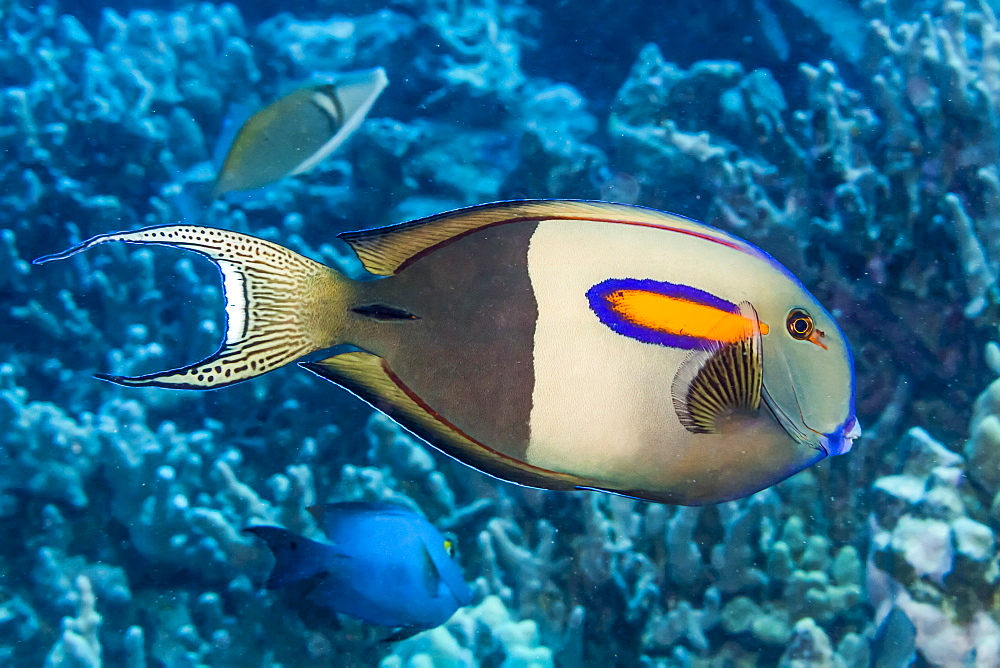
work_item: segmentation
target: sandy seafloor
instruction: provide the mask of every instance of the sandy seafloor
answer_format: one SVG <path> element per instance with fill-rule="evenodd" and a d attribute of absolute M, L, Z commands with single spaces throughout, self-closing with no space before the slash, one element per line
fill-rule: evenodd
<path fill-rule="evenodd" d="M 868 666 L 876 624 L 894 604 L 914 622 L 920 665 L 1000 666 L 1000 570 L 995 535 L 1000 527 L 1000 370 L 997 321 L 1000 262 L 1000 6 L 993 0 L 679 0 L 675 2 L 420 0 L 214 4 L 123 0 L 108 3 L 2 0 L 0 18 L 0 664 L 16 666 Z M 698 508 L 674 507 L 590 492 L 546 493 L 493 480 L 428 448 L 345 392 L 291 366 L 238 386 L 205 393 L 123 388 L 93 379 L 93 373 L 138 374 L 184 365 L 214 351 L 222 334 L 220 285 L 211 265 L 187 253 L 118 244 L 43 267 L 28 262 L 98 233 L 185 221 L 253 233 L 350 272 L 357 269 L 334 235 L 492 200 L 539 197 L 603 199 L 666 209 L 719 226 L 762 247 L 788 266 L 839 320 L 855 351 L 859 418 L 865 430 L 849 455 L 832 458 L 748 499 Z M 457 540 L 458 558 L 475 597 L 445 625 L 398 643 L 379 643 L 388 632 L 263 589 L 271 557 L 242 527 L 268 522 L 319 538 L 306 505 L 354 499 L 409 502 Z M 384 66 L 391 83 L 353 138 L 315 170 L 252 194 L 207 201 L 226 125 L 315 75 Z"/>

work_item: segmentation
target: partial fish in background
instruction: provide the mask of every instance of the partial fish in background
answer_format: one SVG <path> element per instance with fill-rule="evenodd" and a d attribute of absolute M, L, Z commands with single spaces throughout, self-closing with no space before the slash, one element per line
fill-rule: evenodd
<path fill-rule="evenodd" d="M 243 530 L 264 540 L 277 561 L 267 582 L 269 590 L 299 583 L 305 585 L 311 602 L 334 612 L 341 613 L 375 624 L 400 629 L 386 640 L 399 640 L 445 623 L 458 608 L 470 604 L 472 594 L 454 557 L 453 546 L 421 515 L 400 505 L 386 502 L 348 502 L 315 506 L 310 509 L 330 543 L 319 543 L 274 526 L 255 526 Z"/>
<path fill-rule="evenodd" d="M 916 648 L 916 628 L 905 612 L 900 608 L 894 605 L 879 625 L 870 644 L 870 668 L 906 668 L 914 663 L 917 659 Z"/>
<path fill-rule="evenodd" d="M 238 131 L 226 156 L 213 189 L 213 198 L 229 192 L 259 188 L 286 177 L 306 172 L 327 157 L 355 131 L 388 83 L 384 68 L 335 75 L 332 82 L 300 88 L 265 107 L 251 116 Z"/>
<path fill-rule="evenodd" d="M 861 430 L 855 417 L 855 379 L 849 344 L 833 318 L 786 268 L 758 248 L 725 232 L 679 216 L 638 207 L 600 202 L 544 200 L 495 203 L 458 210 L 387 228 L 341 234 L 375 280 L 355 281 L 274 243 L 224 230 L 178 225 L 102 235 L 35 263 L 63 258 L 113 240 L 187 248 L 213 259 L 223 275 L 227 336 L 219 352 L 189 367 L 136 377 L 100 376 L 121 385 L 208 390 L 246 380 L 312 353 L 341 345 L 324 359 L 303 363 L 305 368 L 348 389 L 442 451 L 488 474 L 524 485 L 549 489 L 596 489 L 661 502 L 695 505 L 735 499 L 768 487 L 830 455 L 846 453 Z"/>

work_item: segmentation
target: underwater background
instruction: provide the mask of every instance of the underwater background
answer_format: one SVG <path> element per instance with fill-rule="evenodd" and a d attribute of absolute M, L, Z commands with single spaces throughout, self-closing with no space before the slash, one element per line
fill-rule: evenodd
<path fill-rule="evenodd" d="M 921 662 L 944 666 L 1000 666 L 1000 351 L 998 325 L 1000 254 L 1000 4 L 993 0 L 681 0 L 655 3 L 600 0 L 379 0 L 217 4 L 120 0 L 106 3 L 0 0 L 0 665 L 131 666 L 868 666 L 877 623 L 894 603 L 913 621 Z M 40 269 L 29 261 L 100 233 L 185 220 L 255 234 L 347 271 L 357 271 L 335 235 L 492 200 L 537 197 L 602 199 L 650 206 L 706 221 L 753 242 L 787 265 L 837 318 L 854 347 L 862 437 L 847 456 L 832 458 L 748 498 L 703 508 L 669 506 L 591 492 L 544 492 L 493 480 L 430 449 L 347 393 L 292 366 L 223 390 L 201 393 L 119 387 L 92 379 L 93 373 L 139 374 L 183 365 L 214 352 L 222 335 L 222 288 L 211 264 L 182 252 L 117 245 Z M 382 643 L 386 630 L 306 609 L 295 597 L 263 589 L 272 557 L 243 527 L 267 522 L 319 537 L 307 507 L 317 502 L 385 499 L 408 503 L 455 537 L 460 565 L 475 597 L 445 625 L 397 643 Z M 224 130 L 240 108 L 258 109 L 316 74 L 382 66 L 391 82 L 361 127 L 338 152 L 304 176 L 282 180 L 260 192 L 207 202 Z"/>

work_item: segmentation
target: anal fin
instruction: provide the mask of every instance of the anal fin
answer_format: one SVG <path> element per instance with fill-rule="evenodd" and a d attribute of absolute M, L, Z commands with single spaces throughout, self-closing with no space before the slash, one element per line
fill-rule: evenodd
<path fill-rule="evenodd" d="M 432 409 L 398 378 L 383 358 L 364 351 L 350 351 L 316 362 L 300 363 L 304 368 L 347 389 L 403 426 L 417 436 L 452 457 L 487 474 L 530 487 L 565 490 L 594 484 L 582 478 L 533 466 L 493 449 L 470 436 Z"/>
<path fill-rule="evenodd" d="M 424 627 L 400 627 L 388 636 L 378 641 L 381 643 L 393 643 L 402 641 L 429 629 Z"/>

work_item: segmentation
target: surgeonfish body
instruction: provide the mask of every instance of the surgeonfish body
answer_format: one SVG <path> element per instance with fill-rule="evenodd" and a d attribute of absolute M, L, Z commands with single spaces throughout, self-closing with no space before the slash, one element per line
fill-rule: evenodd
<path fill-rule="evenodd" d="M 790 272 L 757 247 L 724 232 L 678 216 L 638 207 L 598 202 L 540 200 L 481 205 L 386 228 L 341 234 L 376 280 L 356 281 L 273 243 L 224 230 L 179 225 L 102 235 L 38 262 L 62 258 L 105 242 L 152 243 L 191 249 L 214 260 L 223 275 L 227 326 L 224 344 L 213 357 L 184 368 L 137 377 L 102 376 L 121 385 L 210 389 L 246 380 L 314 352 L 337 346 L 333 355 L 301 365 L 353 392 L 437 448 L 486 473 L 525 485 L 551 489 L 591 488 L 669 503 L 696 505 L 738 498 L 763 489 L 824 458 L 846 452 L 861 431 L 855 418 L 853 361 L 846 339 L 834 320 Z"/>
<path fill-rule="evenodd" d="M 330 82 L 300 88 L 263 108 L 250 117 L 237 132 L 224 161 L 213 190 L 213 198 L 228 192 L 259 188 L 285 177 L 306 172 L 327 157 L 355 131 L 388 83 L 384 68 L 339 74 Z"/>
<path fill-rule="evenodd" d="M 403 629 L 393 640 L 445 623 L 458 608 L 469 604 L 472 594 L 453 555 L 451 544 L 421 515 L 400 505 L 386 502 L 346 502 L 310 507 L 329 543 L 316 542 L 279 527 L 257 526 L 243 530 L 265 540 L 276 561 L 266 586 L 272 589 L 299 583 L 307 585 L 309 599 L 319 606 L 375 624 Z"/>

